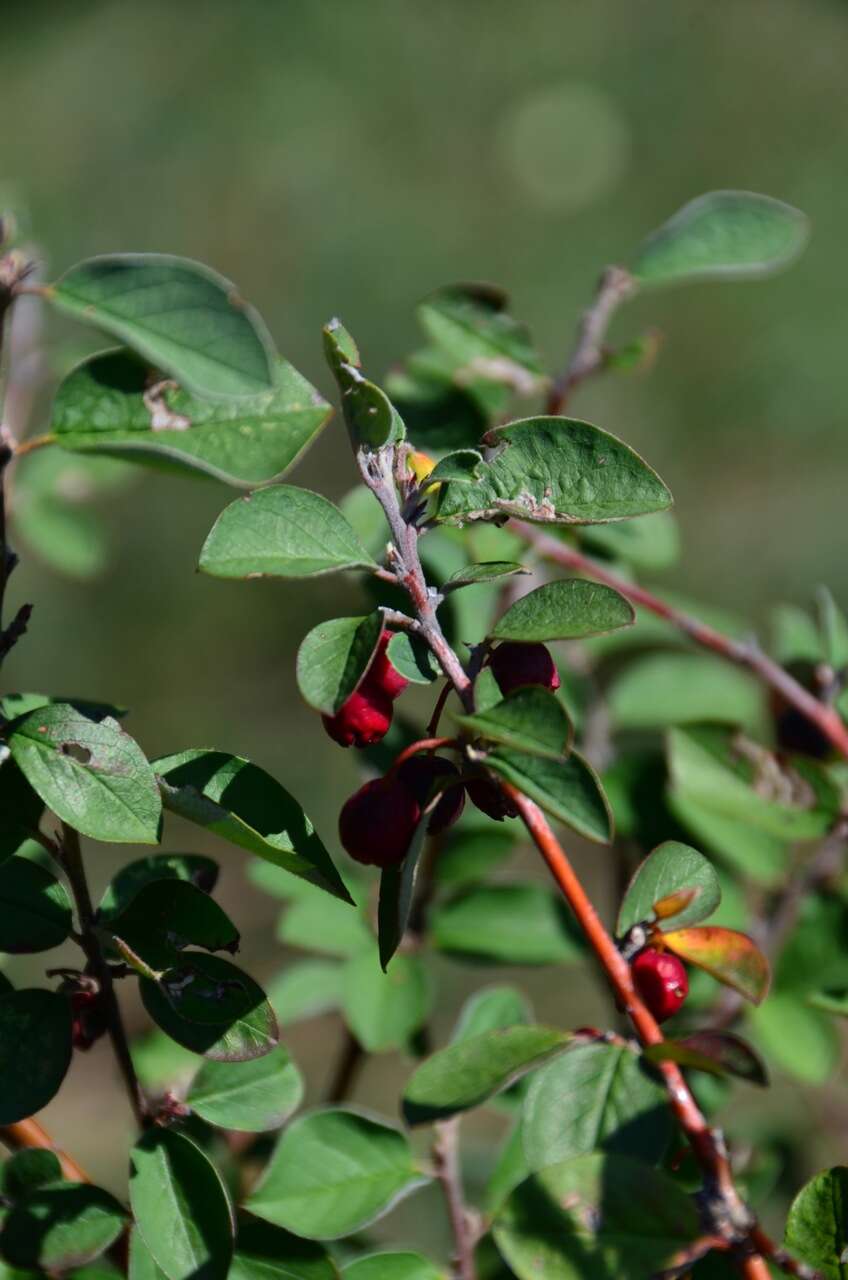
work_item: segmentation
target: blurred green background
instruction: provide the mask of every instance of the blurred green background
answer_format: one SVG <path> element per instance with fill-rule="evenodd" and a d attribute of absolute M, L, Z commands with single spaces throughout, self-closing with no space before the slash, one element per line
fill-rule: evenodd
<path fill-rule="evenodd" d="M 481 0 L 353 0 L 57 3 L 4 3 L 0 56 L 3 102 L 1 185 L 4 199 L 24 208 L 49 279 L 79 258 L 105 251 L 154 250 L 199 257 L 231 277 L 264 314 L 281 351 L 329 397 L 332 385 L 321 360 L 320 325 L 338 313 L 356 335 L 375 377 L 418 342 L 412 307 L 428 290 L 455 279 L 490 279 L 506 287 L 552 366 L 561 363 L 597 275 L 686 200 L 710 188 L 740 187 L 780 196 L 812 216 L 813 237 L 807 253 L 787 274 L 763 283 L 689 287 L 640 301 L 623 312 L 614 334 L 623 338 L 656 324 L 665 337 L 657 367 L 648 374 L 593 383 L 581 392 L 575 411 L 634 443 L 668 482 L 677 500 L 685 558 L 667 582 L 763 621 L 769 600 L 803 601 L 818 581 L 848 599 L 843 538 L 848 437 L 843 425 L 846 170 L 845 67 L 848 62 L 848 9 L 836 0 L 643 0 L 639 3 Z M 355 590 L 336 577 L 305 585 L 223 584 L 195 575 L 198 547 L 231 492 L 210 482 L 144 474 L 140 483 L 100 502 L 109 529 L 110 563 L 92 581 L 63 580 L 26 553 L 10 594 L 37 604 L 31 631 L 3 673 L 8 685 L 112 699 L 132 707 L 131 729 L 151 756 L 193 745 L 213 745 L 250 756 L 286 783 L 332 842 L 339 801 L 356 783 L 356 763 L 333 746 L 297 697 L 292 666 L 296 647 L 310 625 L 356 601 Z M 74 1066 L 69 1088 L 48 1110 L 47 1121 L 94 1174 L 120 1186 L 122 1154 L 104 1142 L 112 1124 L 129 1126 L 104 1046 Z M 271 932 L 275 906 L 248 888 L 241 854 L 208 845 L 174 823 L 167 847 L 218 852 L 224 864 L 224 899 L 246 934 L 246 963 L 267 978 L 284 960 Z M 334 421 L 295 474 L 296 482 L 339 498 L 355 480 L 344 434 Z M 315 1095 L 328 1074 L 339 1030 L 326 1018 L 288 1037 L 297 1057 L 316 1072 Z M 590 978 L 563 1006 L 550 977 L 536 999 L 546 1016 L 590 1020 L 606 1007 Z M 385 1105 L 386 1082 L 402 1078 L 396 1062 L 370 1067 L 360 1096 Z M 830 1140 L 837 1150 L 848 1114 L 823 1092 L 814 1106 L 832 1106 Z M 123 855 L 92 850 L 98 886 Z M 788 1085 L 799 1124 L 811 1100 Z M 56 325 L 50 343 L 75 336 Z M 449 1025 L 455 1001 L 439 1015 Z"/>

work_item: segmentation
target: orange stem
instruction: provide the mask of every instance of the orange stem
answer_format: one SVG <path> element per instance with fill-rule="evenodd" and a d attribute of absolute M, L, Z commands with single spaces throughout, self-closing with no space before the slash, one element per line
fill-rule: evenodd
<path fill-rule="evenodd" d="M 0 1126 L 0 1140 L 9 1148 L 15 1151 L 27 1148 L 36 1149 L 45 1149 L 54 1151 L 60 1162 L 65 1177 L 72 1181 L 90 1183 L 91 1179 L 72 1157 L 58 1149 L 50 1136 L 36 1120 L 30 1118 L 5 1126 Z"/>

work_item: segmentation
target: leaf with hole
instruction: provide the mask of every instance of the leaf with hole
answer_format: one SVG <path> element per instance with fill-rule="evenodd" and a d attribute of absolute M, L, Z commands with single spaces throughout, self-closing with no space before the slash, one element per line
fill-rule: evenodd
<path fill-rule="evenodd" d="M 499 747 L 485 758 L 487 766 L 538 804 L 547 812 L 586 838 L 599 843 L 610 843 L 614 834 L 611 810 L 596 773 L 577 751 L 572 751 L 567 758 L 550 759 L 505 747 Z"/>
<path fill-rule="evenodd" d="M 220 1128 L 245 1132 L 260 1132 L 279 1128 L 299 1106 L 303 1098 L 304 1082 L 300 1072 L 283 1047 L 279 1046 L 268 1055 L 246 1062 L 226 1062 L 206 1061 L 193 1080 L 186 1099 L 188 1106 L 206 1122 Z"/>
<path fill-rule="evenodd" d="M 153 770 L 134 740 L 109 716 L 96 721 L 86 717 L 67 704 L 56 704 L 37 709 L 12 725 L 8 741 L 13 758 L 41 799 L 58 817 L 89 838 L 116 843 L 157 843 L 161 813 L 161 802 Z"/>
<path fill-rule="evenodd" d="M 20 1269 L 38 1268 L 51 1274 L 62 1273 L 90 1262 L 116 1241 L 126 1227 L 127 1213 L 114 1197 L 99 1187 L 75 1182 L 55 1182 L 31 1190 L 8 1211 L 0 1233 L 0 1251 L 7 1262 Z"/>
<path fill-rule="evenodd" d="M 573 735 L 573 728 L 565 708 L 553 694 L 538 686 L 528 686 L 516 690 L 494 706 L 476 714 L 457 716 L 458 723 L 465 729 L 485 739 L 532 755 L 555 760 L 560 759 L 570 751 Z"/>
<path fill-rule="evenodd" d="M 544 584 L 517 600 L 498 621 L 490 634 L 492 639 L 527 642 L 580 639 L 610 632 L 633 624 L 635 617 L 633 606 L 619 592 L 602 584 L 578 578 L 573 578 Z"/>
<path fill-rule="evenodd" d="M 808 220 L 803 213 L 783 202 L 761 194 L 742 191 L 725 190 L 706 193 L 686 204 L 644 242 L 634 260 L 630 270 L 640 285 L 653 286 L 707 279 L 742 279 L 766 275 L 790 263 L 805 247 L 809 233 Z"/>
<path fill-rule="evenodd" d="M 323 844 L 308 818 L 294 798 L 262 769 L 241 757 L 222 752 L 194 749 L 158 759 L 154 764 L 165 806 L 173 812 L 347 902 L 351 899 Z"/>
<path fill-rule="evenodd" d="M 579 524 L 617 520 L 669 508 L 673 499 L 661 479 L 629 446 L 591 424 L 567 418 L 536 417 L 491 430 L 484 439 L 494 455 L 485 464 L 482 479 L 474 484 L 446 482 L 439 491 L 437 518 L 444 522 L 460 524 L 509 516 L 542 523 Z"/>
<path fill-rule="evenodd" d="M 745 934 L 719 926 L 696 926 L 663 932 L 663 944 L 677 956 L 709 973 L 720 982 L 735 989 L 746 999 L 755 1004 L 761 1003 L 767 993 L 770 981 L 770 972 L 767 959 L 752 940 Z"/>
<path fill-rule="evenodd" d="M 144 977 L 139 984 L 144 1007 L 156 1024 L 180 1045 L 213 1060 L 225 1062 L 244 1062 L 267 1055 L 278 1045 L 279 1035 L 273 1011 L 261 987 L 248 975 L 220 957 L 189 952 L 179 966 L 166 970 L 156 982 Z"/>
<path fill-rule="evenodd" d="M 173 1129 L 154 1128 L 148 1130 L 135 1145 L 130 1156 L 129 1196 L 134 1218 L 146 1246 L 156 1263 L 170 1280 L 225 1280 L 232 1259 L 235 1224 L 231 1202 L 219 1172 L 200 1148 L 189 1137 Z"/>
<path fill-rule="evenodd" d="M 350 959 L 345 967 L 342 989 L 342 1010 L 346 1023 L 357 1040 L 367 1053 L 375 1054 L 402 1048 L 427 1019 L 432 1003 L 432 987 L 420 956 L 404 953 L 396 955 L 383 973 L 370 949 Z"/>
<path fill-rule="evenodd" d="M 44 290 L 48 301 L 65 314 L 113 335 L 199 396 L 214 398 L 253 396 L 273 389 L 273 349 L 263 322 L 253 308 L 240 298 L 232 282 L 193 260 L 157 254 L 119 254 L 88 259 L 69 269 L 56 284 Z"/>
<path fill-rule="evenodd" d="M 308 1113 L 292 1122 L 282 1134 L 260 1182 L 246 1201 L 245 1207 L 255 1215 L 309 1239 L 336 1239 L 364 1229 L 427 1181 L 418 1168 L 407 1138 L 393 1126 L 346 1108 L 329 1108 Z"/>
<path fill-rule="evenodd" d="M 14 855 L 0 864 L 0 952 L 17 953 L 32 953 L 48 950 L 61 944 L 69 935 L 72 925 L 71 904 L 66 889 L 48 869 L 24 857 Z"/>
<path fill-rule="evenodd" d="M 656 902 L 674 894 L 694 890 L 696 895 L 672 916 L 675 928 L 695 924 L 711 915 L 718 908 L 721 898 L 721 891 L 716 873 L 707 859 L 689 846 L 676 841 L 667 841 L 655 849 L 638 867 L 627 888 L 619 912 L 616 931 L 621 937 L 635 924 L 652 919 Z"/>
<path fill-rule="evenodd" d="M 286 485 L 273 485 L 236 499 L 221 513 L 204 542 L 199 561 L 200 570 L 217 578 L 248 579 L 267 577 L 291 578 L 312 577 L 345 569 L 374 569 L 375 563 L 341 512 L 325 498 L 310 491 Z"/>
<path fill-rule="evenodd" d="M 480 1105 L 556 1054 L 561 1053 L 572 1041 L 572 1034 L 549 1027 L 517 1025 L 497 1028 L 454 1043 L 429 1058 L 417 1068 L 407 1083 L 402 1103 L 404 1117 L 409 1125 L 426 1124 L 445 1119 Z"/>
<path fill-rule="evenodd" d="M 157 467 L 199 471 L 236 486 L 253 487 L 282 477 L 297 461 L 328 420 L 331 408 L 288 362 L 274 358 L 270 388 L 257 395 L 225 400 L 210 400 L 194 395 L 127 350 L 112 350 L 87 358 L 63 380 L 54 399 L 50 428 L 64 449 L 89 454 L 103 454 Z"/>
<path fill-rule="evenodd" d="M 525 1158 L 530 1171 L 596 1151 L 632 1157 L 648 1164 L 658 1164 L 667 1148 L 673 1131 L 665 1090 L 636 1052 L 626 1044 L 578 1043 L 562 1056 L 544 1067 L 531 1081 L 522 1112 L 522 1130 Z"/>
<path fill-rule="evenodd" d="M 71 1061 L 71 1010 L 69 1000 L 56 992 L 39 989 L 25 989 L 0 993 L 0 1125 L 13 1124 L 44 1108 L 59 1090 Z"/>
<path fill-rule="evenodd" d="M 336 618 L 320 623 L 307 634 L 298 650 L 296 668 L 297 683 L 304 700 L 318 711 L 330 716 L 335 715 L 360 685 L 374 657 L 384 626 L 382 612 L 376 610 L 365 616 Z"/>

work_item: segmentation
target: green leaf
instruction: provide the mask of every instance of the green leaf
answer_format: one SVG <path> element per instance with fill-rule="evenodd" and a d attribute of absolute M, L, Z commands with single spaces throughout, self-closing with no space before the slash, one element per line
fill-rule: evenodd
<path fill-rule="evenodd" d="M 821 1086 L 830 1078 L 838 1066 L 841 1055 L 841 1043 L 839 1033 L 830 1016 L 807 1004 L 798 994 L 776 990 L 758 1008 L 747 1010 L 747 1016 L 756 1042 L 769 1064 L 775 1064 L 788 1075 L 809 1085 Z"/>
<path fill-rule="evenodd" d="M 212 952 L 223 950 L 234 952 L 238 950 L 240 935 L 230 919 L 214 899 L 190 882 L 181 880 L 156 880 L 141 888 L 128 907 L 108 924 L 108 931 L 129 963 L 137 968 L 136 960 L 141 962 L 141 971 L 162 970 L 179 964 L 181 952 L 190 945 Z"/>
<path fill-rule="evenodd" d="M 669 568 L 679 561 L 680 539 L 676 519 L 671 511 L 660 511 L 634 520 L 618 523 L 587 526 L 581 531 L 581 540 L 591 551 L 596 550 L 639 571 L 656 572 Z"/>
<path fill-rule="evenodd" d="M 516 988 L 508 986 L 490 986 L 474 993 L 464 1004 L 451 1038 L 452 1043 L 457 1043 L 485 1033 L 518 1025 L 526 1025 L 532 1021 L 532 1011 L 526 997 Z"/>
<path fill-rule="evenodd" d="M 508 298 L 502 290 L 487 284 L 461 283 L 443 287 L 428 296 L 418 307 L 418 319 L 430 339 L 450 356 L 458 368 L 453 379 L 460 385 L 480 378 L 509 385 L 527 380 L 527 373 L 540 375 L 542 366 L 527 327 L 513 318 L 507 310 Z M 538 379 L 531 379 L 524 391 L 538 390 Z"/>
<path fill-rule="evenodd" d="M 259 1132 L 279 1128 L 300 1105 L 305 1090 L 302 1076 L 284 1048 L 280 1046 L 265 1056 L 248 1062 L 233 1063 L 209 1061 L 204 1064 L 193 1081 L 186 1100 L 191 1109 L 208 1123 L 220 1128 L 249 1132 Z"/>
<path fill-rule="evenodd" d="M 692 1068 L 718 1075 L 732 1075 L 761 1086 L 767 1086 L 769 1082 L 765 1067 L 761 1059 L 745 1041 L 733 1033 L 706 1029 L 680 1039 L 666 1039 L 645 1049 L 644 1056 L 649 1062 L 673 1061 L 686 1068 Z"/>
<path fill-rule="evenodd" d="M 232 579 L 271 577 L 291 578 L 312 577 L 339 570 L 356 568 L 373 569 L 376 563 L 365 549 L 341 512 L 328 500 L 310 491 L 286 485 L 275 485 L 238 498 L 224 509 L 209 533 L 201 551 L 199 566 L 202 571 L 216 577 Z"/>
<path fill-rule="evenodd" d="M 400 865 L 384 867 L 381 872 L 378 905 L 378 950 L 381 969 L 385 972 L 405 934 L 413 906 L 421 857 L 426 845 L 431 810 L 429 804 L 420 817 L 405 856 Z"/>
<path fill-rule="evenodd" d="M 633 624 L 635 617 L 633 606 L 617 591 L 598 583 L 578 578 L 553 581 L 537 588 L 515 602 L 499 620 L 490 634 L 493 639 L 529 642 L 578 639 L 605 633 Z"/>
<path fill-rule="evenodd" d="M 845 1280 L 848 1275 L 848 1256 L 845 1251 L 848 1240 L 848 1167 L 836 1166 L 818 1174 L 803 1187 L 791 1205 L 787 1221 L 784 1242 L 787 1249 L 820 1272 L 828 1280 Z"/>
<path fill-rule="evenodd" d="M 384 391 L 361 374 L 361 362 L 356 344 L 338 320 L 334 319 L 324 327 L 324 348 L 328 364 L 338 384 L 344 418 L 354 446 L 378 449 L 391 443 L 399 443 L 404 439 L 405 431 L 402 419 Z"/>
<path fill-rule="evenodd" d="M 667 1175 L 626 1157 L 594 1153 L 556 1164 L 533 1174 L 512 1193 L 495 1219 L 494 1234 L 499 1249 L 518 1280 L 586 1280 L 590 1276 L 614 1276 L 616 1280 L 642 1280 L 656 1272 L 673 1268 L 679 1255 L 700 1233 L 697 1210 L 689 1195 Z"/>
<path fill-rule="evenodd" d="M 87 1184 L 58 1182 L 34 1189 L 8 1211 L 0 1235 L 0 1249 L 7 1261 L 20 1268 L 40 1268 L 53 1274 L 81 1266 L 97 1257 L 119 1237 L 126 1224 L 126 1212 L 115 1198 L 101 1188 Z"/>
<path fill-rule="evenodd" d="M 165 1274 L 155 1261 L 152 1255 L 147 1247 L 137 1226 L 133 1226 L 129 1234 L 128 1280 L 168 1280 Z"/>
<path fill-rule="evenodd" d="M 3 1193 L 11 1200 L 19 1199 L 30 1191 L 52 1183 L 61 1182 L 63 1177 L 61 1165 L 54 1151 L 44 1148 L 25 1148 L 14 1153 L 6 1159 L 1 1168 Z"/>
<path fill-rule="evenodd" d="M 389 1125 L 349 1109 L 331 1108 L 309 1113 L 292 1122 L 283 1133 L 260 1182 L 246 1202 L 247 1209 L 255 1215 L 309 1239 L 336 1239 L 367 1227 L 427 1180 L 418 1172 L 410 1146 L 401 1132 Z"/>
<path fill-rule="evenodd" d="M 335 956 L 350 957 L 373 945 L 374 937 L 362 911 L 358 908 L 351 910 L 348 904 L 311 895 L 293 903 L 283 916 L 277 931 L 277 939 L 290 945 Z"/>
<path fill-rule="evenodd" d="M 35 710 L 12 726 L 8 741 L 13 758 L 33 788 L 58 817 L 89 838 L 116 843 L 157 843 L 162 804 L 153 771 L 137 744 L 111 716 L 97 721 L 85 717 L 68 704 L 55 704 Z"/>
<path fill-rule="evenodd" d="M 447 482 L 439 492 L 438 519 L 450 523 L 497 519 L 506 516 L 546 523 L 598 523 L 664 510 L 671 505 L 671 495 L 661 480 L 634 451 L 613 436 L 589 424 L 568 418 L 536 417 L 489 431 L 484 442 L 498 453 L 485 464 L 483 478 L 475 484 Z"/>
<path fill-rule="evenodd" d="M 432 992 L 427 973 L 419 956 L 406 953 L 396 955 L 385 973 L 380 968 L 374 953 L 369 949 L 349 960 L 343 976 L 342 1005 L 345 1020 L 358 1041 L 368 1053 L 379 1053 L 402 1048 L 412 1034 L 423 1025 L 430 1011 Z"/>
<path fill-rule="evenodd" d="M 458 828 L 439 857 L 435 870 L 436 881 L 441 886 L 456 888 L 477 882 L 485 878 L 492 870 L 509 857 L 516 847 L 516 839 L 511 830 L 500 827 L 492 822 L 483 827 Z"/>
<path fill-rule="evenodd" d="M 671 812 L 690 834 L 735 871 L 759 884 L 771 886 L 781 883 L 785 876 L 789 861 L 789 845 L 774 834 L 751 825 L 743 819 L 734 819 L 713 811 L 688 794 L 671 787 L 665 795 Z"/>
<path fill-rule="evenodd" d="M 613 681 L 607 693 L 609 710 L 618 729 L 647 729 L 707 721 L 755 728 L 764 723 L 765 701 L 761 687 L 753 677 L 719 658 L 700 654 L 662 652 L 641 657 L 630 663 Z"/>
<path fill-rule="evenodd" d="M 530 574 L 531 570 L 520 564 L 507 561 L 488 561 L 482 563 L 470 564 L 452 574 L 443 585 L 442 592 L 447 593 L 462 587 L 471 586 L 495 581 L 520 574 L 525 575 Z"/>
<path fill-rule="evenodd" d="M 60 945 L 69 935 L 72 925 L 71 905 L 66 889 L 51 872 L 25 857 L 12 856 L 0 865 L 0 952 L 25 953 L 44 951 Z"/>
<path fill-rule="evenodd" d="M 434 944 L 443 952 L 495 963 L 526 965 L 570 964 L 582 955 L 582 940 L 567 907 L 558 895 L 541 885 L 485 885 L 469 889 L 447 902 L 435 906 L 432 917 L 432 936 Z"/>
<path fill-rule="evenodd" d="M 522 1116 L 523 1145 L 530 1172 L 596 1151 L 631 1157 L 651 1165 L 660 1161 L 668 1146 L 673 1129 L 665 1089 L 647 1069 L 638 1054 L 625 1044 L 578 1044 L 534 1076 L 525 1101 Z"/>
<path fill-rule="evenodd" d="M 269 1223 L 253 1220 L 244 1220 L 239 1223 L 236 1250 L 227 1280 L 339 1280 L 340 1273 L 335 1263 L 321 1246 L 293 1235 Z"/>
<path fill-rule="evenodd" d="M 287 361 L 275 359 L 272 366 L 272 387 L 261 394 L 235 400 L 207 400 L 189 393 L 172 380 L 160 376 L 130 351 L 112 350 L 85 359 L 60 384 L 53 406 L 50 428 L 63 448 L 84 453 L 109 455 L 151 465 L 199 471 L 236 486 L 252 487 L 281 477 L 293 466 L 329 419 L 330 407 Z"/>
<path fill-rule="evenodd" d="M 686 730 L 672 728 L 668 737 L 669 772 L 673 787 L 682 795 L 723 816 L 747 822 L 785 840 L 813 839 L 826 833 L 839 809 L 839 794 L 825 773 L 812 762 L 795 757 L 783 768 L 765 748 L 739 740 L 731 731 L 710 725 Z"/>
<path fill-rule="evenodd" d="M 838 672 L 848 664 L 848 619 L 836 603 L 830 591 L 825 587 L 820 587 L 817 593 L 817 600 L 822 649 L 826 662 Z"/>
<path fill-rule="evenodd" d="M 103 924 L 114 918 L 128 907 L 138 893 L 148 885 L 160 881 L 180 881 L 192 884 L 206 893 L 212 893 L 218 878 L 218 865 L 211 859 L 202 855 L 186 854 L 152 854 L 127 864 L 118 871 L 107 888 L 98 908 L 98 923 Z"/>
<path fill-rule="evenodd" d="M 164 255 L 126 254 L 92 258 L 75 265 L 44 293 L 57 309 L 118 338 L 199 396 L 224 397 L 255 395 L 273 388 L 273 359 L 271 341 L 258 314 L 239 297 L 232 283 L 196 261 Z"/>
<path fill-rule="evenodd" d="M 676 927 L 663 933 L 663 944 L 680 958 L 703 969 L 724 984 L 738 991 L 746 999 L 757 1005 L 765 998 L 770 984 L 770 969 L 767 959 L 750 937 L 743 933 L 717 925 L 697 926 L 681 928 Z"/>
<path fill-rule="evenodd" d="M 441 675 L 441 670 L 429 647 L 420 637 L 406 632 L 396 632 L 390 639 L 387 649 L 387 656 L 398 673 L 412 683 L 430 684 Z"/>
<path fill-rule="evenodd" d="M 120 708 L 108 703 L 70 697 L 53 696 L 31 692 L 11 693 L 0 697 L 0 713 L 6 720 L 13 720 L 40 708 L 61 704 L 69 705 L 86 717 L 93 720 L 100 720 L 108 716 L 121 720 L 127 713 L 127 708 Z"/>
<path fill-rule="evenodd" d="M 267 994 L 280 1026 L 287 1025 L 336 1010 L 341 1006 L 342 992 L 343 966 L 332 961 L 315 959 L 291 964 L 268 985 Z"/>
<path fill-rule="evenodd" d="M 384 627 L 383 616 L 379 609 L 366 616 L 336 618 L 320 623 L 307 634 L 298 649 L 296 671 L 298 687 L 305 701 L 317 710 L 331 716 L 338 712 L 362 681 L 373 658 Z"/>
<path fill-rule="evenodd" d="M 445 1273 L 428 1259 L 419 1254 L 410 1252 L 382 1252 L 355 1259 L 344 1267 L 342 1273 L 344 1280 L 445 1280 Z"/>
<path fill-rule="evenodd" d="M 56 1095 L 71 1062 L 71 1012 L 69 1000 L 54 992 L 37 988 L 0 993 L 0 1125 L 13 1124 L 41 1110 Z"/>
<path fill-rule="evenodd" d="M 719 907 L 721 892 L 717 876 L 708 860 L 691 847 L 676 841 L 667 841 L 654 850 L 638 867 L 629 884 L 620 908 L 617 924 L 617 934 L 622 937 L 635 924 L 652 918 L 654 903 L 673 894 L 692 889 L 696 890 L 696 896 L 679 912 L 672 917 L 674 928 L 694 924 L 710 916 Z"/>
<path fill-rule="evenodd" d="M 477 449 L 467 449 L 450 453 L 441 458 L 421 482 L 426 491 L 431 486 L 449 480 L 470 483 L 480 478 L 480 465 L 483 460 L 482 455 Z"/>
<path fill-rule="evenodd" d="M 171 1037 L 156 1026 L 139 1038 L 134 1038 L 131 1045 L 133 1063 L 142 1086 L 157 1094 L 176 1089 L 181 1092 L 187 1087 L 198 1068 L 198 1056 L 175 1042 Z"/>
<path fill-rule="evenodd" d="M 416 1069 L 404 1090 L 402 1106 L 406 1122 L 411 1125 L 425 1124 L 445 1119 L 480 1105 L 568 1046 L 572 1039 L 572 1034 L 548 1027 L 519 1025 L 499 1028 L 456 1042 L 432 1056 Z"/>
<path fill-rule="evenodd" d="M 38 828 L 44 807 L 43 802 L 27 781 L 23 774 L 9 755 L 0 749 L 0 863 L 16 851 L 29 832 Z"/>
<path fill-rule="evenodd" d="M 787 204 L 764 195 L 742 191 L 714 191 L 700 196 L 686 204 L 644 242 L 630 270 L 641 286 L 652 286 L 712 278 L 741 279 L 765 275 L 791 262 L 805 247 L 810 232 L 806 216 Z"/>
<path fill-rule="evenodd" d="M 538 686 L 528 686 L 517 690 L 488 710 L 474 714 L 455 717 L 462 727 L 483 738 L 532 755 L 558 760 L 569 752 L 573 736 L 573 728 L 565 708 L 553 694 Z"/>
<path fill-rule="evenodd" d="M 157 983 L 145 977 L 140 982 L 140 991 L 145 1008 L 156 1024 L 179 1044 L 193 1052 L 220 1062 L 244 1062 L 267 1055 L 277 1046 L 279 1037 L 275 1016 L 263 991 L 250 976 L 217 956 L 189 952 L 180 966 L 164 971 Z"/>
<path fill-rule="evenodd" d="M 129 1192 L 132 1211 L 145 1245 L 169 1280 L 225 1280 L 232 1256 L 235 1226 L 232 1206 L 220 1174 L 199 1147 L 185 1135 L 173 1129 L 153 1128 L 144 1133 L 131 1152 Z"/>
<path fill-rule="evenodd" d="M 589 840 L 609 844 L 613 836 L 612 814 L 596 773 L 577 751 L 572 751 L 567 759 L 551 760 L 500 746 L 486 757 L 487 766 L 528 796 L 549 813 Z"/>
<path fill-rule="evenodd" d="M 347 902 L 351 899 L 322 842 L 298 803 L 280 784 L 261 769 L 243 758 L 210 750 L 195 749 L 158 759 L 154 764 L 165 806 L 177 814 Z"/>

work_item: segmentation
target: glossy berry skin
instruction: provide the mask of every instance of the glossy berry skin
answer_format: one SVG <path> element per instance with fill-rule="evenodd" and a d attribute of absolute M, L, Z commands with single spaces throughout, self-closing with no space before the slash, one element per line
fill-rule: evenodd
<path fill-rule="evenodd" d="M 343 847 L 355 861 L 384 868 L 398 865 L 405 856 L 420 816 L 420 807 L 412 791 L 396 777 L 385 777 L 368 782 L 350 797 L 342 808 L 339 819 L 339 834 Z"/>
<path fill-rule="evenodd" d="M 372 688 L 379 688 L 393 700 L 397 698 L 408 686 L 409 681 L 395 669 L 387 655 L 387 648 L 393 633 L 384 630 L 380 638 L 376 652 L 365 678 L 363 684 Z"/>
<path fill-rule="evenodd" d="M 688 979 L 684 965 L 676 956 L 668 952 L 661 952 L 651 947 L 646 947 L 635 956 L 630 967 L 635 987 L 645 1004 L 658 1022 L 663 1022 L 679 1011 L 688 994 Z"/>
<path fill-rule="evenodd" d="M 428 833 L 434 835 L 446 830 L 458 820 L 464 808 L 465 792 L 458 769 L 449 761 L 433 755 L 418 755 L 407 760 L 396 770 L 396 776 L 411 790 L 423 810 L 435 784 L 450 781 L 455 784 L 443 791 L 433 811 L 427 826 Z"/>
<path fill-rule="evenodd" d="M 381 689 L 372 687 L 365 683 L 352 694 L 334 716 L 323 716 L 322 720 L 327 733 L 341 746 L 362 748 L 376 744 L 383 738 L 391 725 L 393 711 L 391 698 Z"/>
<path fill-rule="evenodd" d="M 75 1049 L 86 1051 L 105 1033 L 107 1026 L 101 999 L 98 993 L 86 990 L 72 992 L 70 999 L 72 1012 L 72 1044 Z"/>
<path fill-rule="evenodd" d="M 497 647 L 491 657 L 489 666 L 504 697 L 517 688 L 528 685 L 538 685 L 552 691 L 560 687 L 560 678 L 554 661 L 546 647 L 540 643 L 504 642 Z"/>
<path fill-rule="evenodd" d="M 513 818 L 518 816 L 518 811 L 498 785 L 488 778 L 481 777 L 472 779 L 466 782 L 466 791 L 473 804 L 481 811 L 494 820 L 501 821 L 508 817 Z"/>

